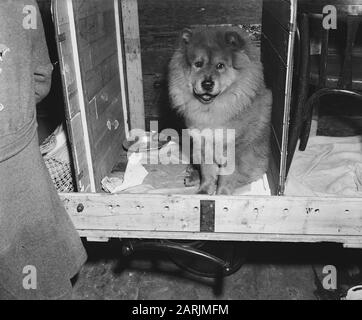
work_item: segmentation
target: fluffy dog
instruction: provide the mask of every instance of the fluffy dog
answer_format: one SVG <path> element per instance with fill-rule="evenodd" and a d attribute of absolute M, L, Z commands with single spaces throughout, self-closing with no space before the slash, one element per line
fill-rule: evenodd
<path fill-rule="evenodd" d="M 208 163 L 204 159 L 205 152 L 210 151 L 204 144 L 199 145 L 201 158 L 197 160 L 200 165 L 201 181 L 199 194 L 232 194 L 236 188 L 248 184 L 261 178 L 268 168 L 270 141 L 270 123 L 272 99 L 271 92 L 265 87 L 262 65 L 256 53 L 256 49 L 251 43 L 248 36 L 238 28 L 228 28 L 206 27 L 193 30 L 187 29 L 182 31 L 177 48 L 169 64 L 169 93 L 173 108 L 184 117 L 186 126 L 190 129 L 224 129 L 233 129 L 235 133 L 235 139 L 230 139 L 224 136 L 213 143 L 220 142 L 224 146 L 224 150 L 230 148 L 235 150 L 235 160 L 233 172 L 221 171 L 230 163 L 221 163 L 222 154 L 218 151 L 213 150 L 214 154 L 212 163 Z"/>

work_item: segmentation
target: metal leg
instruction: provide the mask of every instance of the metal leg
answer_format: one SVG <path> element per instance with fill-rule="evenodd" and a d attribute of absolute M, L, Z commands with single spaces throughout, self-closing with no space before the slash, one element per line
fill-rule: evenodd
<path fill-rule="evenodd" d="M 287 171 L 289 170 L 298 141 L 299 137 L 300 137 L 303 126 L 304 121 L 303 120 L 303 108 L 308 95 L 308 86 L 306 82 L 306 79 L 302 79 L 301 82 L 300 95 L 299 93 L 297 104 L 297 109 L 296 109 L 292 125 L 290 127 L 290 132 L 288 146 Z"/>
<path fill-rule="evenodd" d="M 294 113 L 292 117 L 288 142 L 287 170 L 288 173 L 290 167 L 300 134 L 303 123 L 303 113 L 305 102 L 308 96 L 309 90 L 309 75 L 310 71 L 309 58 L 310 51 L 309 30 L 309 20 L 308 15 L 302 13 L 300 23 L 300 44 L 299 63 L 300 65 L 297 82 L 298 82 L 298 87 L 297 89 L 298 93 L 296 101 L 296 107 Z"/>
<path fill-rule="evenodd" d="M 220 258 L 211 253 L 204 251 L 207 241 L 178 242 L 167 240 L 142 240 L 130 239 L 125 241 L 122 250 L 123 255 L 128 256 L 138 251 L 155 251 L 167 253 L 171 261 L 184 270 L 199 276 L 210 278 L 222 278 L 232 274 L 239 270 L 245 261 L 245 255 L 248 250 L 248 245 L 241 243 L 229 244 L 231 251 L 225 258 Z M 197 269 L 197 265 L 196 260 L 202 263 L 203 267 L 207 266 L 210 270 Z M 235 252 L 236 249 L 243 249 L 239 252 Z M 205 248 L 208 252 L 210 249 Z"/>
<path fill-rule="evenodd" d="M 318 125 L 319 115 L 320 105 L 320 101 L 319 99 L 313 107 L 312 118 L 311 128 L 309 136 L 311 136 L 312 137 L 317 135 Z"/>
<path fill-rule="evenodd" d="M 313 116 L 313 112 L 315 104 L 319 101 L 318 100 L 312 96 L 307 102 L 305 106 L 306 114 L 306 118 L 304 121 L 301 132 L 300 137 L 300 141 L 299 150 L 301 151 L 305 151 L 309 138 Z"/>

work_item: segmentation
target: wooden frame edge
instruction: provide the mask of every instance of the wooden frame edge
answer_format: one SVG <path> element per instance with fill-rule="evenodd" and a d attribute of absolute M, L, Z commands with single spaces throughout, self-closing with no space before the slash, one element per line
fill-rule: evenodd
<path fill-rule="evenodd" d="M 116 195 L 102 194 L 60 194 L 61 199 L 75 226 L 81 236 L 101 238 L 153 238 L 238 241 L 289 242 L 336 242 L 352 247 L 362 247 L 362 199 L 358 198 L 319 197 L 241 196 L 166 195 L 152 194 L 120 194 Z M 215 200 L 215 232 L 200 232 L 200 204 L 201 200 Z"/>

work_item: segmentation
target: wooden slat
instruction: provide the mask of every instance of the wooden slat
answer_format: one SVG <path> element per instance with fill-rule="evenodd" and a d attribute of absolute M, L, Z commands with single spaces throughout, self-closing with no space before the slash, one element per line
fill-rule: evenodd
<path fill-rule="evenodd" d="M 75 176 L 78 191 L 90 192 L 93 183 L 88 161 L 86 144 L 84 136 L 86 135 L 80 111 L 80 103 L 82 98 L 79 93 L 77 79 L 74 48 L 72 43 L 71 28 L 68 9 L 68 5 L 67 1 L 61 0 L 53 0 L 52 5 L 54 9 L 54 17 L 57 43 L 59 55 L 60 68 L 62 75 L 62 82 L 66 108 L 66 117 L 70 143 L 74 164 Z"/>
<path fill-rule="evenodd" d="M 151 231 L 147 232 L 141 231 L 133 231 L 111 230 L 105 232 L 101 230 L 78 230 L 80 237 L 83 237 L 92 242 L 107 242 L 111 238 L 159 239 L 188 240 L 220 241 L 259 242 L 276 242 L 299 243 L 319 243 L 323 242 L 334 243 L 338 243 L 342 244 L 344 248 L 362 249 L 361 237 L 360 236 L 308 235 L 288 235 L 266 234 L 234 233 L 202 233 L 178 232 L 169 232 Z M 105 238 L 104 234 L 108 234 Z"/>
<path fill-rule="evenodd" d="M 120 73 L 118 59 L 118 54 L 116 51 L 114 54 L 109 56 L 106 60 L 103 61 L 101 68 L 101 73 L 103 81 L 104 85 L 105 84 L 109 83 L 112 79 L 113 78 L 117 76 L 119 79 Z"/>
<path fill-rule="evenodd" d="M 138 10 L 137 1 L 133 0 L 121 0 L 122 23 L 124 40 L 125 60 L 127 75 L 128 97 L 129 107 L 130 125 L 131 129 L 136 128 L 145 129 L 145 123 L 144 100 L 143 93 L 142 72 L 141 57 L 140 40 L 138 18 Z"/>
<path fill-rule="evenodd" d="M 287 62 L 286 79 L 286 85 L 284 90 L 285 96 L 284 112 L 283 123 L 283 136 L 281 150 L 281 164 L 280 189 L 279 193 L 283 195 L 285 191 L 286 180 L 287 176 L 287 168 L 288 146 L 289 129 L 290 121 L 290 113 L 292 100 L 293 78 L 295 61 L 294 60 L 295 52 L 295 48 L 297 28 L 297 0 L 290 0 L 291 5 L 290 8 L 290 16 L 288 50 L 287 56 L 288 56 Z"/>
<path fill-rule="evenodd" d="M 67 12 L 67 7 L 63 4 L 60 3 L 56 0 L 52 0 L 52 7 L 54 8 L 54 12 L 52 13 L 56 14 L 55 28 L 59 35 L 61 32 L 60 27 L 64 24 L 69 24 L 69 18 Z"/>
<path fill-rule="evenodd" d="M 264 37 L 268 39 L 270 44 L 272 44 L 274 49 L 278 54 L 286 66 L 287 63 L 289 31 L 283 28 L 277 20 L 269 12 L 265 10 L 263 13 L 262 33 Z"/>
<path fill-rule="evenodd" d="M 60 66 L 64 81 L 64 88 L 66 92 L 66 97 L 77 93 L 77 86 L 76 79 L 75 66 L 73 56 L 73 50 L 71 42 L 70 28 L 69 24 L 63 24 L 57 28 L 59 29 L 58 38 L 58 49 L 60 57 Z M 79 106 L 74 105 L 69 107 L 70 114 L 76 114 L 79 110 Z M 61 37 L 66 40 L 59 42 L 59 40 Z M 73 106 L 76 109 L 72 109 Z"/>
<path fill-rule="evenodd" d="M 95 13 L 91 15 L 80 18 L 75 8 L 75 17 L 78 33 L 78 46 L 80 50 L 86 46 L 91 42 L 94 42 L 101 39 L 105 36 L 105 30 L 101 27 L 103 23 L 102 15 Z"/>
<path fill-rule="evenodd" d="M 117 47 L 115 41 L 115 33 L 110 36 L 110 34 L 105 38 L 99 40 L 91 44 L 90 48 L 92 52 L 92 56 L 93 66 L 97 66 L 101 64 L 108 58 L 113 55 L 117 53 Z"/>
<path fill-rule="evenodd" d="M 87 122 L 88 135 L 90 142 L 95 191 L 101 191 L 101 181 L 112 169 L 117 162 L 122 150 L 122 142 L 125 137 L 125 122 L 123 116 L 123 101 L 121 94 L 120 74 L 122 71 L 119 66 L 118 60 L 119 56 L 117 38 L 115 4 L 118 4 L 113 0 L 94 0 L 90 1 L 78 0 L 72 0 L 74 5 L 74 11 L 81 77 L 83 90 L 82 95 L 85 107 L 84 112 Z M 108 121 L 111 126 L 109 130 L 107 126 Z M 115 121 L 119 122 L 115 129 Z"/>
<path fill-rule="evenodd" d="M 119 104 L 121 100 L 117 98 L 120 94 L 119 90 L 120 86 L 120 84 L 119 77 L 114 76 L 99 92 L 95 97 L 96 105 L 96 109 L 97 117 L 99 118 L 106 109 L 117 99 Z"/>
<path fill-rule="evenodd" d="M 107 11 L 113 8 L 113 3 L 107 1 L 87 0 L 73 0 L 74 4 L 74 8 L 77 13 L 77 18 L 81 19 L 82 18 L 91 16 L 98 13 L 103 13 L 101 12 Z"/>
<path fill-rule="evenodd" d="M 275 131 L 273 127 L 272 127 L 270 147 L 270 158 L 269 163 L 268 180 L 270 187 L 272 196 L 273 195 L 278 195 L 278 194 L 280 190 L 280 177 L 281 155 L 281 148 L 277 139 L 275 135 Z"/>
<path fill-rule="evenodd" d="M 92 69 L 86 73 L 83 71 L 84 90 L 85 90 L 84 94 L 86 95 L 86 99 L 89 101 L 93 99 L 101 90 L 103 85 L 103 81 L 101 69 L 101 66 L 95 66 L 97 67 L 92 67 Z"/>
<path fill-rule="evenodd" d="M 76 172 L 75 171 L 75 176 L 77 183 L 79 192 L 90 192 L 91 184 L 88 168 L 87 162 L 85 145 L 83 140 L 84 134 L 81 116 L 78 112 L 72 119 L 68 120 L 68 129 L 70 140 L 70 144 L 73 151 L 74 156 L 74 164 Z"/>
<path fill-rule="evenodd" d="M 286 173 L 286 164 L 289 122 L 291 95 L 293 64 L 294 34 L 296 23 L 296 1 L 274 0 L 265 0 L 263 11 L 263 25 L 261 54 L 264 67 L 265 80 L 268 87 L 272 90 L 273 96 L 272 123 L 273 130 L 272 145 L 272 153 L 277 165 L 279 173 L 279 193 L 283 194 L 284 190 Z"/>
<path fill-rule="evenodd" d="M 281 180 L 280 181 L 281 171 L 281 152 L 283 136 L 283 125 L 284 113 L 285 95 L 284 91 L 286 80 L 287 67 L 268 39 L 263 36 L 262 54 L 262 58 L 264 66 L 264 74 L 267 87 L 271 89 L 273 94 L 272 121 L 271 150 L 271 155 L 274 166 L 270 169 L 272 173 L 271 177 L 273 178 L 272 185 L 276 185 L 280 186 Z M 275 188 L 279 190 L 279 187 Z"/>
<path fill-rule="evenodd" d="M 105 176 L 109 175 L 110 171 L 109 168 L 113 168 L 115 166 L 114 159 L 117 159 L 117 162 L 120 162 L 121 156 L 125 154 L 125 152 L 122 146 L 122 143 L 111 145 L 107 143 L 107 136 L 104 136 L 102 140 L 99 141 L 96 148 L 96 158 L 95 169 L 98 174 L 95 177 L 96 185 L 99 186 L 98 192 L 102 192 L 100 190 L 101 185 L 101 181 Z M 122 142 L 125 138 L 125 136 L 121 124 L 120 120 L 120 126 L 116 131 L 113 127 L 109 135 L 115 141 Z"/>
<path fill-rule="evenodd" d="M 123 115 L 118 111 L 122 107 L 120 93 L 118 95 L 113 98 L 113 100 L 107 109 L 102 114 L 98 116 L 97 120 L 93 122 L 92 127 L 93 141 L 94 145 L 93 146 L 95 157 L 98 157 L 101 150 L 99 150 L 99 145 L 107 144 L 101 148 L 105 148 L 109 145 L 113 145 L 114 148 L 116 144 L 109 144 L 108 141 L 115 141 L 113 135 L 113 127 L 114 121 L 118 120 L 118 130 L 124 133 L 123 126 Z M 107 124 L 108 120 L 112 126 L 111 130 L 108 129 Z M 122 140 L 117 142 L 117 146 L 122 144 Z M 94 103 L 94 112 L 97 107 Z"/>
<path fill-rule="evenodd" d="M 85 47 L 80 49 L 79 52 L 79 58 L 80 62 L 83 67 L 82 71 L 87 74 L 88 73 L 92 71 L 93 67 L 92 57 L 92 53 L 89 45 Z"/>
<path fill-rule="evenodd" d="M 161 195 L 151 194 L 137 195 L 61 194 L 61 198 L 76 227 L 80 231 L 81 235 L 107 237 L 117 236 L 135 238 L 158 238 L 222 240 L 315 242 L 326 241 L 336 242 L 362 247 L 362 198 L 308 197 L 250 197 L 236 196 L 230 197 L 216 196 L 212 197 L 197 195 Z M 200 234 L 200 200 L 215 200 L 215 233 Z M 82 204 L 83 211 L 78 212 L 79 204 Z"/>
<path fill-rule="evenodd" d="M 287 67 L 280 58 L 277 52 L 273 48 L 268 40 L 266 39 L 262 51 L 265 74 L 265 80 L 268 87 L 272 90 L 273 96 L 272 121 L 273 126 L 276 133 L 279 146 L 281 146 L 282 142 L 283 120 L 284 113 L 285 93 L 284 91 L 286 82 L 286 75 Z"/>
<path fill-rule="evenodd" d="M 68 94 L 68 110 L 66 118 L 68 119 L 72 119 L 80 112 L 79 105 L 79 94 L 77 90 L 74 91 Z"/>
<path fill-rule="evenodd" d="M 262 4 L 262 0 L 243 1 L 239 0 L 226 0 L 228 1 L 215 0 L 138 0 L 140 11 L 140 19 L 141 33 L 145 30 L 144 27 L 153 26 L 157 28 L 159 26 L 164 30 L 174 30 L 178 32 L 184 27 L 199 24 L 208 24 L 212 25 L 229 24 L 249 24 L 260 23 Z"/>
<path fill-rule="evenodd" d="M 291 1 L 297 1 L 295 0 L 264 0 L 263 3 L 263 15 L 265 11 L 266 11 L 274 17 L 274 18 L 284 29 L 289 31 L 291 28 L 290 22 L 291 10 Z"/>

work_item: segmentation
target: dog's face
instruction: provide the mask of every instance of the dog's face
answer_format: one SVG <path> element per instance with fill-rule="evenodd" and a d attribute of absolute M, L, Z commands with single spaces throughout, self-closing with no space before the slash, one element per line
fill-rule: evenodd
<path fill-rule="evenodd" d="M 209 104 L 228 89 L 234 82 L 243 64 L 248 58 L 244 51 L 245 41 L 237 32 L 233 31 L 222 32 L 222 31 L 211 32 L 206 30 L 194 33 L 190 30 L 186 29 L 182 31 L 181 40 L 181 44 L 185 51 L 186 67 L 190 93 L 203 104 Z"/>

